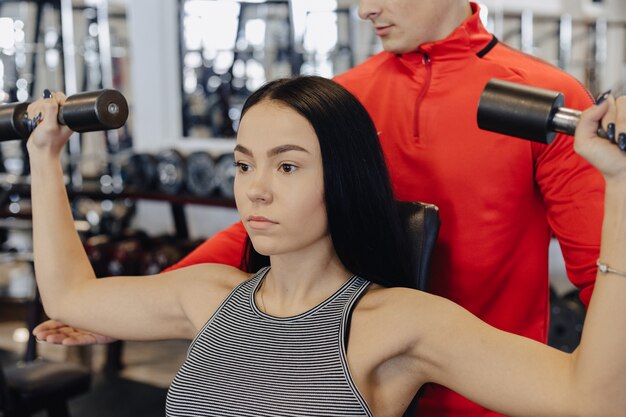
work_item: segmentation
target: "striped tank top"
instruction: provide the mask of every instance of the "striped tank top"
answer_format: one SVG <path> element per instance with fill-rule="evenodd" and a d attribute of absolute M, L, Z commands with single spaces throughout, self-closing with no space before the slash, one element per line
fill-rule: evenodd
<path fill-rule="evenodd" d="M 255 294 L 269 268 L 264 268 L 251 278 L 236 287 L 207 322 L 192 342 L 185 361 L 172 382 L 167 396 L 166 413 L 167 417 L 214 416 L 310 416 L 373 416 L 356 387 L 348 370 L 345 343 L 352 307 L 371 282 L 353 275 L 337 292 L 320 304 L 304 313 L 292 317 L 280 318 L 265 314 L 255 305 Z"/>

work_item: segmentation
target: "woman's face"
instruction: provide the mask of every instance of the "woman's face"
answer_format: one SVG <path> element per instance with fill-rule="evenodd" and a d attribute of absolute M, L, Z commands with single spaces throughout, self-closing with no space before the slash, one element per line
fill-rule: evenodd
<path fill-rule="evenodd" d="M 236 204 L 243 223 L 257 252 L 270 256 L 301 251 L 315 246 L 326 247 L 330 244 L 324 198 L 323 170 L 320 147 L 315 131 L 308 121 L 294 110 L 280 103 L 265 100 L 251 107 L 242 119 L 238 131 L 235 158 L 237 169 L 234 186 Z"/>

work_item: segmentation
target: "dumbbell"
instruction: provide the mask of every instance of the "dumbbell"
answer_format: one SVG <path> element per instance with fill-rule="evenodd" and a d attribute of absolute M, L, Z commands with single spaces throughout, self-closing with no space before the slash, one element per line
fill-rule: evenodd
<path fill-rule="evenodd" d="M 232 152 L 227 154 L 224 154 L 219 157 L 216 163 L 216 181 L 220 194 L 225 198 L 230 199 L 234 199 L 234 180 L 236 172 L 235 160 Z"/>
<path fill-rule="evenodd" d="M 126 122 L 128 115 L 128 105 L 124 96 L 116 90 L 105 89 L 77 94 L 68 97 L 65 103 L 59 108 L 58 123 L 67 126 L 74 131 L 79 133 L 120 128 Z M 0 106 L 0 141 L 19 139 L 27 139 L 31 131 L 24 116 L 30 103 L 24 102 L 20 103 L 8 104 Z"/>
<path fill-rule="evenodd" d="M 157 167 L 157 159 L 154 155 L 147 153 L 133 153 L 122 165 L 122 175 L 124 186 L 130 186 L 143 191 L 152 189 L 158 176 Z"/>
<path fill-rule="evenodd" d="M 208 153 L 201 151 L 196 151 L 187 156 L 185 169 L 186 185 L 187 190 L 193 195 L 201 197 L 206 197 L 211 195 L 216 189 L 218 185 L 216 182 L 215 175 L 216 168 L 215 163 Z"/>
<path fill-rule="evenodd" d="M 143 250 L 143 238 L 133 238 L 123 239 L 115 243 L 112 250 L 106 266 L 108 274 L 112 276 L 120 276 L 125 275 L 127 276 L 140 275 L 140 264 L 139 260 L 144 251 Z"/>
<path fill-rule="evenodd" d="M 573 136 L 582 112 L 564 107 L 564 98 L 563 93 L 496 79 L 492 79 L 488 82 L 481 95 L 478 107 L 477 117 L 478 125 L 481 129 L 547 144 L 551 143 L 559 132 Z M 606 133 L 600 126 L 598 130 L 598 136 L 606 138 Z"/>
<path fill-rule="evenodd" d="M 156 182 L 157 189 L 161 192 L 168 195 L 177 195 L 181 193 L 185 185 L 185 174 L 186 164 L 184 156 L 179 152 L 173 149 L 170 149 L 159 152 L 156 156 L 157 165 L 156 166 L 157 175 Z"/>
<path fill-rule="evenodd" d="M 109 235 L 96 235 L 86 239 L 83 244 L 89 260 L 95 273 L 96 277 L 104 277 L 109 275 L 108 268 L 108 264 L 114 247 L 114 243 Z"/>
<path fill-rule="evenodd" d="M 159 273 L 164 269 L 176 263 L 183 257 L 184 253 L 181 249 L 178 241 L 173 236 L 163 236 L 152 238 L 150 242 L 146 245 L 146 249 L 140 258 L 139 265 L 139 275 L 151 275 Z"/>

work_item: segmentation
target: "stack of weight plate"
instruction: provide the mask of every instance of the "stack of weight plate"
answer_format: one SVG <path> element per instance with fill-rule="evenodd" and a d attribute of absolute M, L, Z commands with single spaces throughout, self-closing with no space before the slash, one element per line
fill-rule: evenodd
<path fill-rule="evenodd" d="M 185 156 L 175 149 L 168 149 L 154 155 L 146 153 L 139 153 L 132 155 L 124 166 L 123 170 L 124 184 L 140 191 L 155 191 L 169 195 L 182 195 L 187 194 L 202 197 L 218 196 L 229 199 L 234 199 L 233 186 L 236 169 L 233 154 L 224 154 L 215 159 L 205 151 L 197 151 Z"/>

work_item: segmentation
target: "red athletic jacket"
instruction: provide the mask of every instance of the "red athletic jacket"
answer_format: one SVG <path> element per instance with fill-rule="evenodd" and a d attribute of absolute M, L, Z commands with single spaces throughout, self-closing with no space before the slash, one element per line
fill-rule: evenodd
<path fill-rule="evenodd" d="M 595 262 L 598 257 L 603 204 L 604 183 L 599 173 L 574 153 L 571 137 L 559 135 L 550 146 L 479 130 L 476 121 L 476 111 L 481 91 L 489 79 L 497 78 L 564 92 L 567 107 L 579 109 L 588 107 L 593 100 L 578 81 L 554 67 L 496 41 L 481 24 L 476 7 L 473 3 L 474 14 L 446 39 L 422 45 L 417 52 L 401 55 L 382 52 L 335 79 L 358 97 L 368 110 L 376 125 L 398 199 L 434 203 L 440 208 L 441 229 L 432 265 L 430 290 L 456 302 L 495 327 L 546 342 L 549 312 L 548 269 L 548 247 L 552 234 L 556 235 L 563 251 L 569 279 L 582 290 L 581 297 L 586 304 L 589 300 L 596 271 Z M 238 223 L 213 237 L 175 267 L 204 262 L 217 262 L 239 265 L 245 232 Z M 430 386 L 420 403 L 419 416 L 496 416 L 443 387 Z"/>

